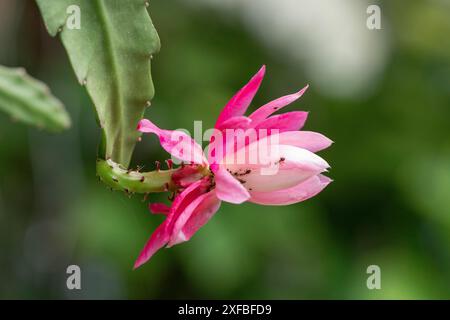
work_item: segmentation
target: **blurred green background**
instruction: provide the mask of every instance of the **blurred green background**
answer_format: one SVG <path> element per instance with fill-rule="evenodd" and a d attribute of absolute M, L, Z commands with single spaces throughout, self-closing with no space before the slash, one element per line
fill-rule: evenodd
<path fill-rule="evenodd" d="M 73 127 L 63 135 L 50 135 L 14 122 L 0 114 L 0 298 L 137 298 L 372 299 L 450 299 L 450 27 L 450 2 L 445 0 L 397 1 L 378 1 L 382 11 L 382 29 L 370 31 L 366 26 L 368 1 L 355 0 L 279 0 L 206 0 L 152 1 L 149 9 L 162 41 L 162 51 L 152 60 L 156 96 L 147 116 L 162 127 L 193 129 L 193 120 L 203 120 L 204 129 L 211 128 L 222 106 L 264 63 L 268 66 L 267 76 L 252 106 L 252 110 L 270 100 L 295 91 L 309 82 L 311 88 L 303 98 L 288 109 L 311 111 L 306 129 L 322 132 L 336 142 L 332 147 L 320 154 L 333 166 L 330 175 L 335 181 L 319 195 L 303 203 L 284 207 L 223 204 L 218 214 L 187 243 L 159 252 L 142 268 L 132 272 L 133 262 L 149 236 L 163 218 L 150 215 L 141 197 L 110 192 L 95 178 L 95 156 L 100 133 L 95 121 L 92 105 L 84 89 L 78 85 L 65 52 L 58 40 L 49 38 L 33 0 L 0 0 L 0 64 L 25 67 L 31 75 L 46 82 L 67 107 L 72 117 Z M 167 158 L 154 137 L 146 136 L 137 148 L 133 162 L 152 170 L 154 161 Z M 82 291 L 66 290 L 66 267 L 71 264 L 80 265 L 82 272 Z M 373 264 L 381 266 L 382 290 L 368 290 L 366 268 Z M 151 196 L 150 201 L 164 200 L 162 196 Z"/>

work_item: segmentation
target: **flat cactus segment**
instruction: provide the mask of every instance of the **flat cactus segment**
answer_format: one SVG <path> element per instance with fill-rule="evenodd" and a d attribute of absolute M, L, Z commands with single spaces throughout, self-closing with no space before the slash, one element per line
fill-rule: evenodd
<path fill-rule="evenodd" d="M 59 132 L 70 127 L 71 122 L 69 116 L 61 102 L 51 94 L 50 89 L 43 83 L 26 74 L 25 70 L 21 68 L 7 68 L 0 65 L 0 109 L 9 115 L 13 120 L 18 121 L 52 132 Z"/>
<path fill-rule="evenodd" d="M 147 10 L 148 3 L 142 0 L 36 0 L 48 31 L 53 36 L 60 35 L 80 84 L 85 85 L 95 107 L 99 124 L 104 131 L 104 159 L 110 158 L 124 166 L 128 167 L 139 134 L 136 130 L 137 123 L 142 117 L 154 94 L 150 62 L 152 55 L 159 51 L 160 41 Z M 74 16 L 70 8 L 77 8 L 78 17 Z M 79 24 L 68 23 L 78 18 Z"/>

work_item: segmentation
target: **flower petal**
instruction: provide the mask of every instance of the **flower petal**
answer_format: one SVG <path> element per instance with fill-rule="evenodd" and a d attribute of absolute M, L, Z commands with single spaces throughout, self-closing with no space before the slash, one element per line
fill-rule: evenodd
<path fill-rule="evenodd" d="M 216 185 L 215 189 L 218 199 L 231 203 L 238 204 L 242 203 L 246 201 L 250 198 L 250 194 L 242 184 L 237 180 L 223 167 L 220 167 L 214 172 L 215 176 L 215 181 Z"/>
<path fill-rule="evenodd" d="M 200 180 L 204 176 L 200 171 L 198 165 L 185 165 L 185 166 L 178 168 L 174 173 L 173 171 L 172 177 L 171 177 L 174 184 L 183 188 L 188 186 L 194 182 Z"/>
<path fill-rule="evenodd" d="M 308 113 L 301 111 L 292 111 L 294 112 L 289 112 L 269 117 L 258 124 L 255 127 L 256 130 L 263 129 L 274 130 L 278 130 L 278 132 L 292 131 L 296 131 L 301 129 L 304 125 L 307 119 Z"/>
<path fill-rule="evenodd" d="M 202 194 L 206 193 L 206 192 L 210 185 L 210 177 L 206 177 L 202 179 L 191 184 L 183 191 L 176 197 L 171 207 L 170 215 L 169 213 L 167 220 L 169 220 L 169 225 L 166 227 L 169 229 L 169 233 L 171 233 L 174 224 L 178 217 L 186 208 L 186 207 Z"/>
<path fill-rule="evenodd" d="M 290 145 L 308 150 L 312 152 L 317 152 L 327 148 L 334 142 L 323 135 L 319 133 L 310 131 L 289 131 L 287 132 L 283 132 L 279 134 L 279 144 Z"/>
<path fill-rule="evenodd" d="M 222 123 L 230 118 L 237 116 L 243 116 L 254 97 L 260 86 L 264 76 L 265 72 L 265 66 L 263 66 L 253 78 L 231 99 L 224 108 L 220 114 L 216 123 L 215 128 L 221 127 Z"/>
<path fill-rule="evenodd" d="M 220 206 L 221 201 L 217 197 L 214 190 L 200 196 L 191 203 L 178 218 L 174 226 L 168 247 L 175 245 L 188 240 L 216 213 Z"/>
<path fill-rule="evenodd" d="M 332 182 L 331 178 L 321 175 L 317 175 L 293 187 L 277 191 L 267 192 L 251 192 L 251 198 L 249 201 L 257 204 L 266 205 L 287 205 L 300 202 L 308 199 L 316 195 L 322 191 L 326 186 Z"/>
<path fill-rule="evenodd" d="M 134 265 L 134 269 L 139 267 L 150 259 L 152 255 L 166 244 L 169 240 L 170 235 L 167 229 L 167 218 L 153 233 L 141 252 L 138 257 Z"/>
<path fill-rule="evenodd" d="M 170 207 L 163 203 L 152 203 L 150 204 L 149 205 L 149 209 L 152 214 L 162 214 L 167 215 L 170 211 Z"/>
<path fill-rule="evenodd" d="M 247 129 L 252 121 L 249 117 L 243 116 L 235 116 L 237 117 L 232 117 L 222 122 L 216 129 L 220 130 L 231 129 Z"/>
<path fill-rule="evenodd" d="M 182 229 L 185 238 L 189 240 L 201 227 L 207 223 L 218 210 L 220 208 L 221 202 L 217 197 L 215 191 L 211 191 L 211 192 L 207 194 L 202 202 L 193 213 Z"/>
<path fill-rule="evenodd" d="M 161 146 L 174 157 L 186 162 L 200 164 L 206 164 L 207 161 L 203 153 L 202 147 L 198 144 L 188 135 L 182 131 L 174 130 L 164 130 L 159 128 L 147 119 L 142 119 L 138 124 L 137 130 L 144 133 L 153 133 L 158 136 Z"/>
<path fill-rule="evenodd" d="M 273 134 L 259 139 L 258 143 L 262 145 L 269 145 L 273 144 L 284 145 L 289 145 L 308 150 L 314 153 L 320 151 L 329 147 L 333 142 L 332 140 L 321 134 L 316 132 L 308 131 L 288 131 L 277 134 Z"/>
<path fill-rule="evenodd" d="M 207 157 L 209 164 L 220 163 L 223 157 L 230 153 L 236 152 L 236 150 L 257 140 L 259 136 L 258 132 L 253 128 L 249 127 L 252 123 L 247 121 L 242 121 L 241 123 L 236 125 L 234 128 L 228 127 L 221 130 L 215 129 L 211 137 L 207 152 L 208 158 Z M 269 135 L 265 129 L 262 135 L 266 136 Z"/>
<path fill-rule="evenodd" d="M 326 171 L 329 166 L 327 162 L 315 154 L 307 150 L 288 145 L 271 145 L 265 148 L 261 141 L 256 141 L 245 148 L 241 148 L 234 157 L 228 155 L 221 164 L 244 185 L 247 190 L 252 191 L 274 191 L 291 187 L 296 185 L 308 179 L 313 176 Z"/>
<path fill-rule="evenodd" d="M 201 195 L 205 193 L 209 184 L 208 177 L 193 183 L 176 197 L 171 207 L 169 214 L 163 223 L 155 230 L 139 255 L 135 263 L 134 268 L 137 268 L 149 260 L 155 253 L 169 242 L 174 224 L 178 217 L 186 208 L 192 202 Z"/>
<path fill-rule="evenodd" d="M 306 91 L 310 85 L 307 85 L 302 89 L 298 92 L 293 94 L 284 96 L 270 102 L 254 111 L 249 117 L 255 124 L 259 123 L 264 120 L 275 112 L 288 105 L 300 98 Z"/>

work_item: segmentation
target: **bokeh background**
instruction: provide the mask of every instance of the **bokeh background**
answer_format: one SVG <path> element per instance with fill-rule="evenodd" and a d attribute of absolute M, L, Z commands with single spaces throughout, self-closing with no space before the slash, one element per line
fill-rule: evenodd
<path fill-rule="evenodd" d="M 84 89 L 78 84 L 61 44 L 48 36 L 33 0 L 0 0 L 0 64 L 25 67 L 30 74 L 46 82 L 67 107 L 73 120 L 73 128 L 62 135 L 50 135 L 14 122 L 0 114 L 0 298 L 115 299 L 137 298 L 372 299 L 449 299 L 450 293 L 450 2 L 446 0 L 396 1 L 335 0 L 152 0 L 149 10 L 162 40 L 162 51 L 152 60 L 156 96 L 147 116 L 163 127 L 193 129 L 193 120 L 203 120 L 204 129 L 210 128 L 223 105 L 264 63 L 268 69 L 266 79 L 251 108 L 294 91 L 309 83 L 311 88 L 301 100 L 290 106 L 288 110 L 308 110 L 311 114 L 306 129 L 322 132 L 334 140 L 336 144 L 320 154 L 333 166 L 330 175 L 335 181 L 318 196 L 303 203 L 284 207 L 223 204 L 219 213 L 187 243 L 157 253 L 151 261 L 137 271 L 132 271 L 133 262 L 150 234 L 163 219 L 147 213 L 147 204 L 138 195 L 130 199 L 122 193 L 111 192 L 95 178 L 95 156 L 100 133 L 96 125 L 92 105 Z M 147 136 L 137 147 L 134 162 L 152 170 L 154 161 L 168 158 L 153 137 Z M 80 265 L 82 272 L 82 291 L 66 290 L 66 267 L 71 264 Z M 373 264 L 381 266 L 382 290 L 367 290 L 366 267 Z M 382 30 L 367 30 L 368 4 L 379 4 L 382 11 Z M 151 201 L 162 200 L 165 196 L 152 196 Z"/>

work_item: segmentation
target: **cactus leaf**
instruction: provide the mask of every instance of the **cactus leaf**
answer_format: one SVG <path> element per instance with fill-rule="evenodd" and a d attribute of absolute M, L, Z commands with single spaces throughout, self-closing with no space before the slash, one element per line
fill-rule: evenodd
<path fill-rule="evenodd" d="M 151 76 L 150 61 L 153 54 L 159 51 L 160 41 L 147 10 L 148 2 L 141 0 L 36 0 L 48 31 L 53 36 L 59 35 L 69 57 L 74 70 L 80 83 L 85 86 L 95 106 L 98 122 L 103 131 L 104 143 L 104 159 L 110 158 L 124 167 L 128 167 L 139 134 L 135 129 L 144 112 L 154 95 L 154 89 Z M 75 18 L 79 19 L 78 23 L 73 23 Z"/>
<path fill-rule="evenodd" d="M 58 132 L 70 127 L 70 118 L 63 105 L 60 101 L 51 94 L 49 88 L 43 83 L 26 74 L 25 70 L 21 68 L 9 68 L 0 66 L 0 109 L 10 115 L 12 119 L 52 132 Z"/>

